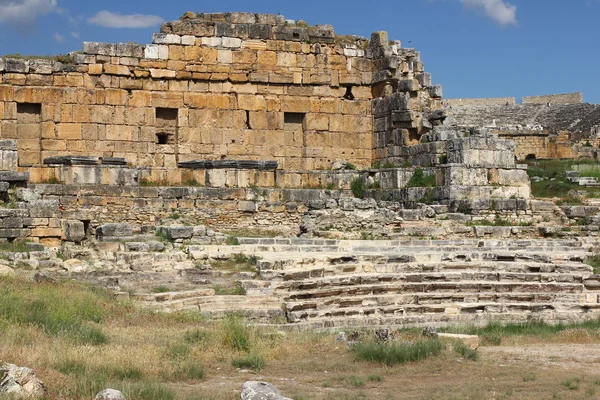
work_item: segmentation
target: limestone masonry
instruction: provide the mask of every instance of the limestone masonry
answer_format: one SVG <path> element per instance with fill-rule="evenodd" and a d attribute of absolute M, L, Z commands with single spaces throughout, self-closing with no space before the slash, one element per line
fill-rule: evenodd
<path fill-rule="evenodd" d="M 130 166 L 164 169 L 174 175 L 179 163 L 199 159 L 275 160 L 283 170 L 310 170 L 328 168 L 333 160 L 344 159 L 362 168 L 389 156 L 402 141 L 415 140 L 431 127 L 429 111 L 440 108 L 441 87 L 432 84 L 430 75 L 425 73 L 417 51 L 401 47 L 400 42 L 388 40 L 386 32 L 375 33 L 370 40 L 352 36 L 337 36 L 330 25 L 309 26 L 304 22 L 294 23 L 279 16 L 247 13 L 199 14 L 188 13 L 180 20 L 164 24 L 149 45 L 84 43 L 83 52 L 75 56 L 75 64 L 67 65 L 46 60 L 23 60 L 7 59 L 0 61 L 0 103 L 1 137 L 17 140 L 20 167 L 42 167 L 46 158 L 64 155 L 108 157 L 123 157 Z M 374 110 L 372 102 L 375 97 L 392 101 Z M 32 172 L 32 181 L 44 179 Z"/>
<path fill-rule="evenodd" d="M 252 321 L 320 327 L 458 323 L 539 318 L 552 322 L 592 318 L 600 312 L 600 277 L 584 261 L 600 247 L 598 205 L 570 205 L 532 197 L 527 167 L 516 160 L 537 158 L 597 156 L 600 106 L 583 103 L 580 94 L 528 98 L 519 106 L 514 98 L 442 100 L 442 90 L 424 70 L 419 52 L 388 38 L 386 32 L 374 32 L 369 39 L 337 35 L 329 24 L 313 26 L 274 15 L 242 13 L 187 14 L 179 20 L 165 23 L 149 45 L 86 43 L 70 64 L 46 60 L 0 59 L 0 201 L 0 244 L 26 240 L 29 251 L 12 252 L 0 261 L 0 275 L 34 271 L 38 280 L 73 278 L 97 283 L 146 306 L 166 311 L 193 310 L 215 317 L 232 310 L 243 311 Z M 165 293 L 152 290 L 159 284 L 170 289 Z"/>

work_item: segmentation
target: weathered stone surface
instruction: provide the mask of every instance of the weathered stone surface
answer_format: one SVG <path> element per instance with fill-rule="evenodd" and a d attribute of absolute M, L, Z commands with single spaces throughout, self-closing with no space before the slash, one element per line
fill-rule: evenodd
<path fill-rule="evenodd" d="M 86 236 L 84 223 L 82 221 L 74 220 L 65 220 L 63 226 L 64 240 L 75 242 L 79 242 L 83 240 Z"/>
<path fill-rule="evenodd" d="M 165 226 L 157 228 L 157 232 L 165 236 L 174 240 L 181 239 L 188 239 L 192 237 L 194 233 L 194 228 L 191 226 Z"/>
<path fill-rule="evenodd" d="M 95 396 L 94 400 L 126 400 L 126 398 L 123 393 L 117 390 L 111 389 L 107 389 L 100 392 Z"/>
<path fill-rule="evenodd" d="M 46 390 L 42 381 L 38 379 L 30 368 L 17 366 L 12 364 L 2 364 L 0 367 L 0 395 L 20 399 L 37 399 L 42 398 L 45 394 Z"/>
<path fill-rule="evenodd" d="M 253 381 L 249 381 L 244 383 L 242 390 L 241 396 L 241 400 L 291 400 L 283 396 L 277 388 L 270 384 L 266 382 Z"/>
<path fill-rule="evenodd" d="M 105 224 L 100 226 L 96 229 L 96 236 L 100 239 L 104 237 L 127 237 L 132 235 L 133 230 L 130 224 L 126 224 L 114 223 Z"/>

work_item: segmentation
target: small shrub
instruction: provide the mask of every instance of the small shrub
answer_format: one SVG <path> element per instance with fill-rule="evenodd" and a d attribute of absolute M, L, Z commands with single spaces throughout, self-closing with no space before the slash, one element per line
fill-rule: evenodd
<path fill-rule="evenodd" d="M 447 154 L 441 154 L 438 158 L 439 165 L 440 164 L 447 164 L 448 160 Z"/>
<path fill-rule="evenodd" d="M 251 354 L 240 358 L 236 358 L 232 360 L 232 365 L 237 368 L 244 369 L 250 369 L 256 372 L 261 371 L 264 367 L 266 363 L 264 357 L 258 354 Z"/>
<path fill-rule="evenodd" d="M 424 171 L 420 168 L 416 168 L 411 178 L 407 184 L 407 187 L 435 187 L 436 183 L 435 175 L 425 175 Z"/>
<path fill-rule="evenodd" d="M 124 393 L 128 399 L 161 400 L 174 400 L 176 397 L 175 391 L 173 389 L 154 383 L 146 382 L 142 382 L 144 383 L 135 384 L 124 390 Z"/>
<path fill-rule="evenodd" d="M 170 291 L 171 290 L 167 287 L 165 286 L 155 286 L 157 287 L 153 287 L 151 290 L 152 293 L 166 293 Z"/>
<path fill-rule="evenodd" d="M 581 381 L 580 378 L 571 378 L 567 380 L 561 383 L 566 388 L 574 391 L 579 390 Z"/>
<path fill-rule="evenodd" d="M 226 346 L 234 350 L 249 351 L 250 347 L 250 331 L 243 318 L 238 314 L 230 313 L 225 316 L 222 322 L 223 334 L 223 341 Z"/>
<path fill-rule="evenodd" d="M 156 233 L 155 235 L 163 242 L 168 243 L 174 243 L 174 240 L 171 234 L 168 230 L 163 229 L 159 229 Z"/>
<path fill-rule="evenodd" d="M 586 258 L 585 263 L 593 268 L 594 275 L 595 274 L 600 274 L 600 254 L 595 254 Z"/>
<path fill-rule="evenodd" d="M 191 354 L 191 349 L 189 345 L 184 343 L 173 344 L 168 350 L 167 353 L 169 358 L 173 361 L 181 360 L 182 359 L 186 359 Z"/>
<path fill-rule="evenodd" d="M 20 241 L 14 241 L 12 242 L 6 242 L 0 243 L 0 252 L 8 252 L 12 253 L 23 252 L 29 252 L 31 251 L 29 247 L 27 246 L 26 242 Z"/>
<path fill-rule="evenodd" d="M 206 331 L 199 329 L 193 329 L 195 330 L 190 330 L 185 332 L 184 334 L 184 338 L 185 342 L 191 344 L 195 344 L 203 342 L 208 339 L 208 334 Z"/>
<path fill-rule="evenodd" d="M 355 178 L 351 183 L 351 190 L 354 196 L 357 198 L 363 199 L 365 197 L 366 189 L 365 183 L 362 178 Z"/>
<path fill-rule="evenodd" d="M 345 169 L 348 170 L 357 170 L 357 167 L 353 164 L 349 162 L 348 162 Z"/>
<path fill-rule="evenodd" d="M 536 374 L 532 373 L 526 373 L 522 375 L 522 378 L 524 382 L 532 382 L 536 380 L 537 378 Z"/>
<path fill-rule="evenodd" d="M 364 381 L 359 377 L 352 375 L 353 376 L 349 376 L 344 379 L 348 384 L 354 387 L 360 387 L 364 386 Z"/>
<path fill-rule="evenodd" d="M 246 295 L 246 291 L 242 285 L 238 282 L 235 286 L 231 287 L 224 287 L 217 285 L 213 286 L 216 295 L 235 295 L 239 296 Z"/>
<path fill-rule="evenodd" d="M 236 246 L 240 244 L 238 239 L 236 237 L 232 236 L 228 236 L 225 243 L 227 245 L 236 245 Z"/>
<path fill-rule="evenodd" d="M 381 382 L 385 379 L 380 375 L 376 374 L 372 374 L 368 376 L 367 379 L 370 382 Z"/>
<path fill-rule="evenodd" d="M 196 362 L 188 361 L 177 367 L 172 376 L 173 379 L 180 380 L 200 380 L 205 377 L 205 373 L 204 369 L 201 365 Z"/>
<path fill-rule="evenodd" d="M 443 346 L 438 339 L 430 339 L 418 341 L 413 343 L 407 342 L 398 343 L 398 342 L 385 343 L 377 342 L 364 342 L 353 346 L 352 351 L 356 359 L 377 362 L 388 365 L 398 364 L 417 361 L 425 359 L 431 356 L 436 356 L 441 353 Z"/>
<path fill-rule="evenodd" d="M 476 349 L 473 349 L 464 344 L 462 341 L 456 341 L 453 346 L 453 350 L 464 358 L 473 361 L 477 361 L 478 359 L 478 354 Z"/>

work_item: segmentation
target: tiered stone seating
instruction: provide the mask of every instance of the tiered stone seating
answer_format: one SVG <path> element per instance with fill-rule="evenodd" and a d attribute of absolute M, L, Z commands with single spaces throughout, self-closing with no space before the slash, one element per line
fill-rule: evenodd
<path fill-rule="evenodd" d="M 343 325 L 371 325 L 438 324 L 454 322 L 538 318 L 552 321 L 583 318 L 599 313 L 598 293 L 592 288 L 598 282 L 589 280 L 593 270 L 583 262 L 587 252 L 578 241 L 555 240 L 487 241 L 466 239 L 454 241 L 420 241 L 338 242 L 337 252 L 293 253 L 293 243 L 280 245 L 285 252 L 276 252 L 278 244 L 262 242 L 263 250 L 269 250 L 258 263 L 261 278 L 270 282 L 269 286 L 255 282 L 244 282 L 250 294 L 265 293 L 280 296 L 284 303 L 288 322 L 323 327 Z M 298 247 L 310 246 L 305 242 Z"/>

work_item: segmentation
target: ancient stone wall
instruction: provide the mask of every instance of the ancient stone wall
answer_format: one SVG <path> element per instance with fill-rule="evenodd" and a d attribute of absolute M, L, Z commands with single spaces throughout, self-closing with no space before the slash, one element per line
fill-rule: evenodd
<path fill-rule="evenodd" d="M 484 106 L 444 108 L 445 113 L 464 128 L 481 126 L 486 127 L 501 137 L 515 141 L 515 156 L 520 160 L 527 158 L 568 158 L 593 157 L 593 150 L 599 146 L 598 137 L 600 122 L 600 105 L 590 104 L 544 104 L 528 104 L 508 106 Z"/>
<path fill-rule="evenodd" d="M 441 97 L 441 89 L 431 85 L 430 76 L 424 72 L 417 51 L 401 48 L 400 42 L 390 42 L 384 32 L 375 34 L 371 41 L 353 36 L 336 36 L 330 25 L 309 26 L 301 20 L 297 23 L 278 16 L 252 13 L 202 14 L 186 13 L 182 19 L 164 24 L 149 45 L 125 44 L 84 43 L 83 52 L 75 56 L 75 63 L 69 65 L 47 60 L 0 59 L 0 137 L 17 140 L 21 167 L 41 167 L 46 158 L 62 156 L 122 157 L 131 166 L 176 170 L 179 162 L 204 159 L 273 160 L 284 170 L 311 170 L 329 168 L 332 162 L 342 159 L 366 168 L 385 153 L 383 136 L 389 136 L 391 116 L 373 127 L 371 98 L 389 95 L 389 87 L 407 96 L 407 103 L 398 110 L 416 112 L 404 116 L 403 122 L 409 127 L 420 122 L 410 121 L 432 105 L 428 99 Z M 31 180 L 40 182 L 43 178 L 35 174 Z"/>
<path fill-rule="evenodd" d="M 501 97 L 499 98 L 464 98 L 444 99 L 443 102 L 444 107 L 463 107 L 486 106 L 496 106 L 515 105 L 517 100 L 513 97 Z"/>
<path fill-rule="evenodd" d="M 527 96 L 522 98 L 522 104 L 579 104 L 583 103 L 583 97 L 581 92 L 573 92 L 575 93 L 560 94 L 556 94 L 537 96 Z"/>

